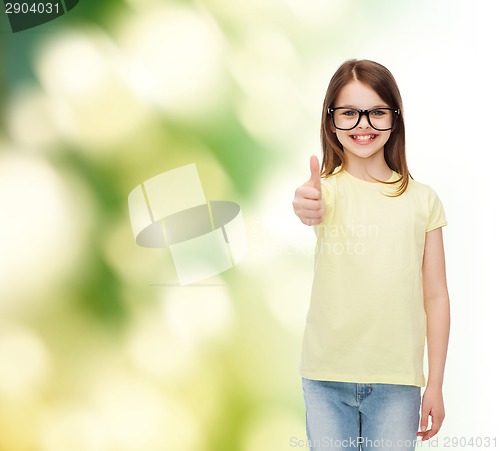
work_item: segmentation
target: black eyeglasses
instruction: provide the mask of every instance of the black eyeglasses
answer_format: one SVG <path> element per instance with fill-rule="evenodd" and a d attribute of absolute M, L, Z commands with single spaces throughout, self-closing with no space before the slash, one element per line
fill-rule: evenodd
<path fill-rule="evenodd" d="M 385 131 L 390 130 L 393 128 L 397 118 L 400 114 L 400 110 L 397 108 L 391 108 L 387 107 L 364 110 L 353 108 L 339 107 L 333 108 L 329 107 L 327 111 L 332 118 L 334 127 L 340 130 L 350 130 L 355 128 L 360 122 L 362 116 L 366 115 L 369 125 L 374 129 L 380 131 Z"/>

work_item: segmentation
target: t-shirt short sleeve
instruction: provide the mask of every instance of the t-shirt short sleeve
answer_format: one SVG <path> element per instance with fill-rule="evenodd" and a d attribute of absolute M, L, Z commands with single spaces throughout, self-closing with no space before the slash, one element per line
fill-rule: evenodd
<path fill-rule="evenodd" d="M 331 200 L 331 196 L 330 189 L 324 179 L 321 182 L 322 198 L 325 203 L 325 205 L 329 205 Z"/>
<path fill-rule="evenodd" d="M 437 228 L 445 226 L 448 224 L 447 221 L 445 211 L 442 203 L 436 192 L 431 188 L 429 186 L 429 200 L 428 198 L 429 212 L 428 219 L 426 227 L 426 232 L 430 231 Z"/>

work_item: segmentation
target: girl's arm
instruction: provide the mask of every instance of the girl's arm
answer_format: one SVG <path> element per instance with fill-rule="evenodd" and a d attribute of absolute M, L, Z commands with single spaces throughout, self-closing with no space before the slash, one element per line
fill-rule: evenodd
<path fill-rule="evenodd" d="M 445 415 L 442 389 L 450 326 L 450 306 L 446 278 L 445 260 L 442 231 L 442 227 L 427 232 L 424 253 L 422 270 L 424 301 L 424 305 L 427 318 L 427 344 L 429 373 L 426 387 L 422 401 L 421 430 L 417 435 L 422 436 L 422 440 L 428 440 L 439 431 Z M 432 428 L 426 432 L 429 416 L 432 416 Z"/>

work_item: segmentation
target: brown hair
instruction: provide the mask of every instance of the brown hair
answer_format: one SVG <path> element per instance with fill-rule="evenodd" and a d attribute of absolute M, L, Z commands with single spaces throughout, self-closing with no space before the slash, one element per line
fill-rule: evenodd
<path fill-rule="evenodd" d="M 340 66 L 331 79 L 325 97 L 323 107 L 321 129 L 321 141 L 323 152 L 323 160 L 321 170 L 322 177 L 329 177 L 337 167 L 344 168 L 345 160 L 343 148 L 332 128 L 331 118 L 327 111 L 329 107 L 333 107 L 342 88 L 352 81 L 358 81 L 372 88 L 379 96 L 385 102 L 391 107 L 399 109 L 401 113 L 397 118 L 389 139 L 384 147 L 384 157 L 389 168 L 401 175 L 400 179 L 391 182 L 387 182 L 373 178 L 379 182 L 386 184 L 402 183 L 396 192 L 395 198 L 405 192 L 409 182 L 409 178 L 413 178 L 409 172 L 406 160 L 405 141 L 405 131 L 401 96 L 396 82 L 390 71 L 381 64 L 368 60 L 357 60 L 353 59 L 347 61 Z"/>

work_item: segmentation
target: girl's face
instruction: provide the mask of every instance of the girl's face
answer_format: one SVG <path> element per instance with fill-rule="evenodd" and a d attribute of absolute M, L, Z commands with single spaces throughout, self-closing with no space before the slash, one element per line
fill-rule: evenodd
<path fill-rule="evenodd" d="M 332 129 L 343 147 L 347 160 L 354 157 L 366 159 L 374 156 L 384 149 L 384 146 L 390 137 L 392 130 L 384 131 L 379 131 L 372 128 L 369 123 L 366 115 L 363 115 L 358 125 L 353 130 L 343 130 L 335 129 L 332 122 L 331 125 Z M 342 88 L 335 103 L 334 107 L 351 107 L 359 109 L 366 110 L 378 107 L 393 107 L 393 105 L 387 105 L 372 88 L 358 81 L 352 81 Z"/>

